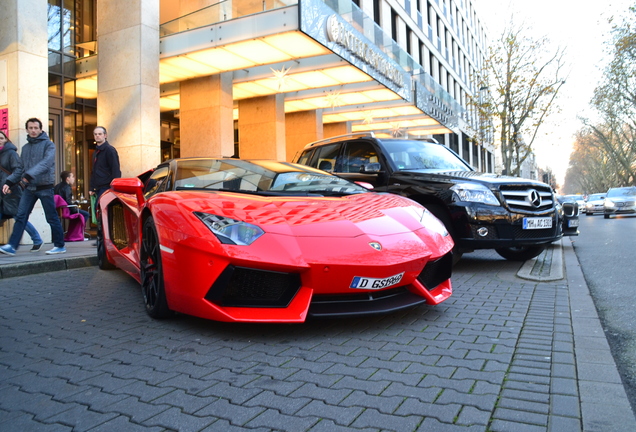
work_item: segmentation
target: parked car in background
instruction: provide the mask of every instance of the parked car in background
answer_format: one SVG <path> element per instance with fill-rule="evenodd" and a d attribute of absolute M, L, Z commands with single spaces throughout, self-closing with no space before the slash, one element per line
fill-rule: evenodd
<path fill-rule="evenodd" d="M 604 218 L 607 219 L 612 215 L 621 214 L 636 214 L 636 186 L 630 186 L 628 187 L 624 187 L 610 188 L 607 193 L 604 202 Z"/>
<path fill-rule="evenodd" d="M 562 231 L 564 236 L 579 236 L 579 220 L 580 210 L 576 200 L 568 199 L 562 195 L 556 195 L 556 198 L 559 204 L 559 212 L 562 216 Z"/>
<path fill-rule="evenodd" d="M 579 211 L 583 210 L 585 209 L 586 201 L 583 195 L 577 194 L 572 194 L 570 195 L 565 195 L 564 198 L 565 201 L 573 201 L 577 203 L 578 205 Z"/>
<path fill-rule="evenodd" d="M 140 282 L 146 311 L 153 318 L 169 317 L 175 311 L 212 320 L 234 322 L 303 322 L 308 317 L 358 316 L 393 312 L 425 303 L 436 306 L 452 294 L 451 280 L 453 241 L 443 224 L 422 206 L 407 198 L 389 194 L 378 194 L 345 179 L 305 166 L 267 160 L 185 158 L 170 160 L 137 177 L 115 179 L 99 200 L 98 219 L 101 227 L 97 248 L 99 268 L 119 267 Z"/>
<path fill-rule="evenodd" d="M 411 198 L 424 206 L 443 222 L 455 241 L 454 260 L 457 261 L 462 254 L 477 249 L 493 249 L 505 259 L 523 261 L 537 256 L 552 242 L 562 237 L 562 220 L 551 187 L 544 183 L 527 179 L 477 172 L 451 149 L 434 141 L 377 138 L 373 133 L 359 133 L 335 137 L 308 144 L 294 162 L 331 172 L 348 180 L 370 183 L 377 192 L 389 192 Z"/>
<path fill-rule="evenodd" d="M 589 195 L 585 205 L 585 213 L 587 217 L 596 213 L 604 213 L 604 200 L 607 193 L 595 193 L 590 195 Z"/>

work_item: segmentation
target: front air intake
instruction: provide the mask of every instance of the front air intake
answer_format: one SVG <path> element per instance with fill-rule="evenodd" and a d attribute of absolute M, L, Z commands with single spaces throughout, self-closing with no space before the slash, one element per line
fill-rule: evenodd
<path fill-rule="evenodd" d="M 301 286 L 300 275 L 296 273 L 287 273 L 239 267 L 228 266 L 213 285 L 205 296 L 207 300 L 222 306 L 243 307 L 287 307 Z"/>
<path fill-rule="evenodd" d="M 429 261 L 421 272 L 417 278 L 419 282 L 423 284 L 429 291 L 435 289 L 437 286 L 451 277 L 453 259 L 452 252 L 448 252 L 448 253 L 434 261 Z"/>

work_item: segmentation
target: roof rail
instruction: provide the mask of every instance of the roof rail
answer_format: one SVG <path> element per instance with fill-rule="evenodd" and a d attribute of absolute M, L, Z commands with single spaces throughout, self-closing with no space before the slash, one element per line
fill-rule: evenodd
<path fill-rule="evenodd" d="M 318 144 L 328 143 L 328 142 L 340 140 L 344 138 L 348 138 L 352 139 L 357 138 L 375 138 L 375 134 L 372 132 L 359 132 L 357 133 L 353 133 L 335 136 L 334 136 L 313 142 L 306 145 L 305 148 L 312 147 Z"/>

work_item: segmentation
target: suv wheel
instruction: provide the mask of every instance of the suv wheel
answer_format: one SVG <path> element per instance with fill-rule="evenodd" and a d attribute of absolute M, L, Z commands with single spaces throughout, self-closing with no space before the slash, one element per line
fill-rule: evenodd
<path fill-rule="evenodd" d="M 537 256 L 546 249 L 547 245 L 542 245 L 538 246 L 526 246 L 514 247 L 500 248 L 494 249 L 499 255 L 508 260 L 515 261 L 525 261 L 533 258 Z"/>

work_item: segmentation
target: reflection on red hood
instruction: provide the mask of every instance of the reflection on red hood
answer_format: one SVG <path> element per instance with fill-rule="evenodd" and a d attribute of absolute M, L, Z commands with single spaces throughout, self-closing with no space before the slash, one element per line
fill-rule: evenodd
<path fill-rule="evenodd" d="M 171 196 L 178 200 L 179 207 L 185 212 L 200 211 L 224 216 L 257 225 L 267 232 L 298 236 L 355 237 L 361 234 L 387 235 L 410 232 L 420 229 L 422 225 L 418 217 L 423 210 L 421 206 L 413 201 L 397 195 L 368 193 L 333 198 L 329 197 L 268 197 L 221 192 L 217 193 L 203 192 L 175 192 L 163 194 L 164 198 Z M 320 229 L 316 230 L 316 224 L 320 224 Z"/>

